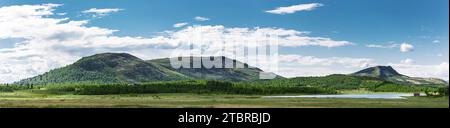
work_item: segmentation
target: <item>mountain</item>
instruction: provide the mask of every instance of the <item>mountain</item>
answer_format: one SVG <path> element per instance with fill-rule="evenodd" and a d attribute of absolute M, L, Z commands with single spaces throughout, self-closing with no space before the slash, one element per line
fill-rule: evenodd
<path fill-rule="evenodd" d="M 91 83 L 132 83 L 148 81 L 167 80 L 173 80 L 178 79 L 177 75 L 172 73 L 168 73 L 161 70 L 157 68 L 153 65 L 148 63 L 143 60 L 129 54 L 123 53 L 105 53 L 103 54 L 99 54 L 87 57 L 84 57 L 73 64 L 58 69 L 52 70 L 44 74 L 31 78 L 19 81 L 18 84 L 38 84 L 61 83 L 84 83 L 82 82 Z"/>
<path fill-rule="evenodd" d="M 434 78 L 427 78 L 411 77 L 398 73 L 395 69 L 390 66 L 375 66 L 377 67 L 372 67 L 365 69 L 362 70 L 352 74 L 350 75 L 357 76 L 361 76 L 378 78 L 384 80 L 395 83 L 399 84 L 403 84 L 422 85 L 442 85 L 449 84 L 445 81 L 440 79 Z"/>
<path fill-rule="evenodd" d="M 72 64 L 61 68 L 55 69 L 41 75 L 16 82 L 16 84 L 28 84 L 41 85 L 57 83 L 97 83 L 101 84 L 110 83 L 136 83 L 162 81 L 189 80 L 219 80 L 240 82 L 243 81 L 254 81 L 259 80 L 259 74 L 263 72 L 261 69 L 249 66 L 250 65 L 237 61 L 222 56 L 222 65 L 225 65 L 224 62 L 233 62 L 233 66 L 238 65 L 244 65 L 245 68 L 216 68 L 208 69 L 202 66 L 201 68 L 183 68 L 177 69 L 172 67 L 170 63 L 171 58 L 167 58 L 150 60 L 143 60 L 127 53 L 103 53 L 83 58 Z M 376 66 L 359 71 L 347 76 L 357 76 L 355 77 L 338 77 L 344 80 L 361 78 L 362 79 L 368 77 L 405 85 L 449 85 L 446 81 L 434 78 L 425 78 L 411 77 L 398 73 L 396 70 L 389 66 Z M 191 61 L 190 65 L 197 63 L 201 63 L 202 57 L 185 57 L 185 59 L 190 59 Z M 318 82 L 311 81 L 307 82 L 309 78 L 305 80 L 298 80 L 293 83 L 302 83 L 306 85 L 311 84 L 317 84 Z M 276 78 L 283 78 L 283 77 L 276 75 Z M 341 83 L 349 84 L 346 82 L 341 80 Z M 338 78 L 331 77 L 330 78 L 336 79 Z"/>
<path fill-rule="evenodd" d="M 109 83 L 136 83 L 162 81 L 185 80 L 196 80 L 200 79 L 205 80 L 216 80 L 239 81 L 250 81 L 259 79 L 259 73 L 263 71 L 257 68 L 250 67 L 246 64 L 246 68 L 234 68 L 228 69 L 224 68 L 204 69 L 206 68 L 190 69 L 175 69 L 171 67 L 169 58 L 152 60 L 145 61 L 127 53 L 104 53 L 86 57 L 84 57 L 73 64 L 57 69 L 48 72 L 41 75 L 16 82 L 16 84 L 32 84 L 39 85 L 57 83 L 102 83 L 100 84 Z M 234 60 L 232 62 L 243 64 L 241 62 Z M 231 60 L 229 58 L 223 57 L 223 59 Z"/>
<path fill-rule="evenodd" d="M 352 74 L 358 76 L 363 76 L 374 77 L 384 79 L 388 79 L 392 77 L 400 77 L 405 76 L 399 73 L 390 66 L 375 66 L 377 67 L 372 67 L 365 69 L 362 70 Z"/>
<path fill-rule="evenodd" d="M 147 62 L 157 66 L 163 68 L 182 74 L 187 77 L 192 79 L 211 80 L 216 80 L 239 81 L 250 81 L 259 80 L 259 74 L 264 71 L 256 67 L 252 67 L 247 64 L 221 56 L 222 60 L 222 68 L 213 68 L 209 69 L 202 66 L 199 68 L 180 68 L 176 69 L 171 66 L 170 61 L 171 58 L 157 59 L 153 60 L 148 60 Z M 197 63 L 201 64 L 202 62 L 201 60 L 206 58 L 198 57 L 185 57 L 185 59 L 190 59 L 190 65 Z M 228 68 L 224 68 L 225 62 L 233 62 L 233 67 L 237 65 L 244 65 L 244 68 Z M 277 78 L 283 78 L 280 76 L 276 75 Z M 209 56 L 208 59 L 212 59 Z M 214 58 L 219 58 L 218 56 Z"/>

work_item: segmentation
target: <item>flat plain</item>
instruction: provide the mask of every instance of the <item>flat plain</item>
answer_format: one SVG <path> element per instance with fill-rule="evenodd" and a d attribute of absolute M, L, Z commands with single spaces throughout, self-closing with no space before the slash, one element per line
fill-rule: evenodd
<path fill-rule="evenodd" d="M 104 95 L 84 95 L 62 94 L 50 94 L 27 90 L 27 91 L 4 92 L 0 92 L 0 108 L 449 108 L 449 97 L 408 97 L 405 99 L 354 99 L 350 98 L 346 99 L 330 98 L 264 98 L 263 95 L 239 95 L 217 94 L 202 94 L 180 93 L 143 94 Z"/>

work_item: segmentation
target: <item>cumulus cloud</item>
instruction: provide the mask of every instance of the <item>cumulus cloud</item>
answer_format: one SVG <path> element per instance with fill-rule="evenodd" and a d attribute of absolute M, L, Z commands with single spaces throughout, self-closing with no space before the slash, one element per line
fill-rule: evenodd
<path fill-rule="evenodd" d="M 384 45 L 373 44 L 370 44 L 366 45 L 366 47 L 371 48 L 395 48 L 399 46 L 398 44 L 394 44 Z"/>
<path fill-rule="evenodd" d="M 214 26 L 191 26 L 171 34 L 175 35 L 194 35 L 200 33 L 202 34 L 201 41 L 206 42 L 219 42 L 232 43 L 237 41 L 241 41 L 245 43 L 257 43 L 256 41 L 262 42 L 265 40 L 270 41 L 268 40 L 272 39 L 276 40 L 279 44 L 279 46 L 289 47 L 306 46 L 336 47 L 344 46 L 353 45 L 353 43 L 348 41 L 337 41 L 330 38 L 318 37 L 314 37 L 308 36 L 308 32 L 287 29 L 279 28 L 258 28 L 260 27 L 252 28 L 228 28 L 224 26 L 220 25 Z M 180 40 L 191 40 L 193 39 L 187 38 L 186 38 Z M 175 36 L 178 37 L 182 36 Z"/>
<path fill-rule="evenodd" d="M 404 64 L 413 64 L 416 62 L 414 60 L 407 58 L 409 59 L 402 60 L 401 63 Z"/>
<path fill-rule="evenodd" d="M 401 52 L 410 52 L 414 50 L 414 46 L 412 44 L 404 43 L 400 44 L 392 43 L 392 42 L 387 45 L 371 44 L 366 45 L 366 47 L 371 48 L 377 48 L 388 49 L 399 48 Z"/>
<path fill-rule="evenodd" d="M 270 10 L 266 11 L 267 13 L 278 14 L 289 14 L 294 13 L 300 11 L 310 11 L 322 6 L 324 5 L 320 3 L 310 3 L 308 4 L 302 4 L 296 5 L 285 7 L 279 7 L 273 10 Z"/>
<path fill-rule="evenodd" d="M 311 56 L 291 55 L 280 55 L 279 62 L 280 60 L 280 65 L 279 69 L 277 73 L 286 77 L 311 76 L 323 76 L 333 74 L 346 74 L 353 73 L 360 70 L 370 67 L 378 65 L 387 65 L 391 66 L 400 73 L 409 76 L 414 77 L 435 78 L 439 78 L 445 80 L 449 80 L 449 62 L 443 62 L 436 64 L 430 64 L 426 65 L 418 64 L 415 60 L 411 59 L 406 59 L 402 60 L 398 63 L 378 63 L 374 60 L 370 58 L 359 58 L 337 57 L 329 57 L 323 58 Z"/>
<path fill-rule="evenodd" d="M 371 66 L 378 65 L 373 59 L 367 58 L 361 58 L 339 57 L 325 57 L 305 56 L 292 54 L 290 55 L 279 55 L 279 68 L 277 74 L 287 77 L 310 76 L 324 76 L 332 74 L 348 74 Z"/>
<path fill-rule="evenodd" d="M 431 65 L 423 65 L 412 63 L 404 63 L 405 60 L 400 63 L 392 63 L 388 64 L 390 65 L 396 69 L 399 73 L 414 77 L 418 77 L 435 78 L 439 78 L 445 80 L 449 80 L 449 63 L 447 62 L 443 62 L 439 64 Z"/>
<path fill-rule="evenodd" d="M 183 27 L 189 24 L 190 23 L 184 22 L 182 23 L 177 23 L 173 25 L 173 27 L 178 28 Z"/>
<path fill-rule="evenodd" d="M 324 66 L 339 65 L 347 67 L 356 67 L 365 68 L 370 66 L 374 64 L 374 60 L 367 58 L 358 58 L 340 57 L 320 58 L 312 56 L 291 55 L 280 55 L 280 62 L 284 62 L 295 63 L 299 65 L 319 65 Z"/>
<path fill-rule="evenodd" d="M 197 15 L 194 19 L 194 20 L 199 21 L 209 21 L 210 19 L 210 18 L 198 16 Z"/>
<path fill-rule="evenodd" d="M 113 13 L 118 12 L 123 10 L 124 9 L 116 8 L 104 8 L 100 9 L 96 8 L 93 8 L 89 9 L 81 12 L 87 14 L 92 14 L 93 17 L 103 17 L 111 13 Z"/>
<path fill-rule="evenodd" d="M 209 26 L 191 26 L 175 31 L 167 31 L 150 38 L 127 36 L 115 36 L 114 34 L 117 30 L 85 25 L 90 22 L 86 20 L 76 21 L 66 18 L 55 18 L 50 15 L 56 15 L 53 10 L 62 5 L 56 4 L 43 4 L 41 5 L 21 5 L 0 7 L 0 39 L 18 38 L 22 40 L 13 47 L 0 49 L 0 60 L 7 60 L 0 62 L 0 83 L 11 82 L 41 74 L 47 71 L 70 64 L 84 56 L 105 52 L 125 52 L 130 53 L 144 59 L 152 59 L 156 58 L 169 57 L 174 49 L 194 41 L 202 41 L 205 47 L 213 53 L 222 50 L 222 46 L 217 44 L 248 43 L 255 46 L 262 45 L 255 42 L 250 42 L 256 40 L 267 40 L 268 35 L 274 36 L 282 47 L 316 46 L 325 47 L 337 47 L 351 45 L 353 43 L 346 41 L 339 41 L 329 38 L 308 36 L 308 32 L 279 28 L 265 27 L 267 28 L 237 28 L 239 27 L 229 28 L 221 25 Z M 111 10 L 92 9 L 85 11 L 101 15 L 121 10 L 115 9 Z M 187 51 L 187 49 L 176 49 L 182 52 Z M 199 40 L 193 40 L 192 36 L 201 39 Z"/>
<path fill-rule="evenodd" d="M 414 50 L 414 46 L 410 44 L 406 43 L 402 43 L 400 46 L 400 51 L 403 52 L 410 52 Z"/>
<path fill-rule="evenodd" d="M 261 46 L 260 42 L 268 41 L 274 39 L 278 42 L 280 47 L 295 47 L 310 46 L 327 47 L 331 48 L 352 45 L 352 42 L 335 40 L 330 38 L 309 36 L 309 32 L 289 29 L 269 27 L 259 28 L 233 27 L 231 28 L 220 25 L 208 26 L 189 26 L 179 30 L 173 31 L 167 31 L 153 37 L 148 38 L 129 36 L 117 36 L 113 34 L 119 30 L 90 26 L 85 26 L 90 21 L 74 21 L 67 18 L 52 18 L 51 15 L 57 15 L 52 11 L 62 5 L 56 4 L 44 4 L 40 5 L 25 5 L 0 7 L 0 39 L 18 38 L 22 41 L 12 48 L 0 48 L 0 83 L 11 82 L 41 74 L 50 70 L 70 64 L 84 56 L 88 56 L 96 53 L 111 52 L 127 52 L 144 59 L 149 59 L 169 57 L 175 49 L 183 53 L 189 53 L 188 49 L 176 49 L 188 45 L 188 42 L 196 42 L 200 41 L 204 43 L 196 43 L 208 49 L 210 53 L 215 53 L 222 50 L 224 46 L 219 44 L 251 44 L 248 46 Z M 369 66 L 376 65 L 373 59 L 367 58 L 329 57 L 322 58 L 312 56 L 290 55 L 280 55 L 280 69 L 278 73 L 285 76 L 308 76 L 325 75 L 337 73 L 350 73 Z M 393 65 L 399 68 L 401 72 L 407 75 L 426 77 L 448 78 L 448 62 L 437 65 L 418 65 L 415 63 L 402 63 Z M 274 38 L 267 38 L 269 36 Z"/>

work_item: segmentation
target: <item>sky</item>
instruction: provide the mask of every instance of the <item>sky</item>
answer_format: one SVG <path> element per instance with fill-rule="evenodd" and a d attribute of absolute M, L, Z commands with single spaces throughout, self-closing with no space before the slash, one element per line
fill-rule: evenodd
<path fill-rule="evenodd" d="M 8 83 L 41 74 L 53 69 L 73 63 L 82 57 L 104 52 L 127 52 L 144 59 L 149 59 L 169 57 L 171 53 L 176 47 L 184 44 L 189 37 L 180 36 L 197 30 L 222 36 L 239 35 L 239 39 L 260 38 L 258 34 L 265 33 L 280 34 L 279 61 L 279 67 L 276 73 L 286 77 L 305 76 L 320 76 L 332 74 L 345 74 L 354 72 L 371 66 L 386 65 L 392 66 L 402 74 L 417 77 L 432 77 L 449 80 L 449 6 L 448 0 L 297 0 L 192 0 L 135 0 L 131 1 L 121 0 L 104 0 L 100 1 L 84 0 L 69 1 L 65 0 L 48 0 L 44 1 L 28 0 L 0 0 L 0 83 Z M 207 47 L 213 51 L 219 49 L 212 45 Z M 216 38 L 208 38 L 204 40 L 216 41 Z M 230 38 L 226 38 L 223 42 L 232 42 Z"/>

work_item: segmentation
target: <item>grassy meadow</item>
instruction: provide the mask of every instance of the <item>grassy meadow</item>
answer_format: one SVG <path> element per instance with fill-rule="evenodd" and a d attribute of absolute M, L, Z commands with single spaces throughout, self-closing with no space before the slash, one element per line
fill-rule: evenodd
<path fill-rule="evenodd" d="M 448 91 L 448 86 L 412 86 L 400 85 L 375 81 L 362 81 L 358 79 L 353 79 L 347 80 L 340 78 L 328 78 L 323 81 L 319 81 L 314 78 L 305 78 L 301 80 L 281 80 L 241 83 L 237 83 L 218 81 L 207 81 L 203 80 L 187 81 L 156 82 L 139 84 L 67 84 L 33 85 L 6 85 L 0 86 L 0 108 L 83 108 L 424 108 L 449 108 Z M 413 93 L 418 92 L 436 95 L 427 97 L 408 97 L 405 99 L 365 99 L 349 98 L 345 99 L 327 98 L 268 98 L 263 96 L 285 95 L 343 94 L 363 94 L 394 93 Z M 294 84 L 313 79 L 309 84 Z M 332 83 L 336 84 L 336 86 L 326 86 Z M 335 82 L 340 80 L 345 80 L 345 82 Z"/>
<path fill-rule="evenodd" d="M 406 99 L 338 99 L 316 98 L 263 98 L 262 95 L 244 95 L 222 94 L 204 94 L 182 93 L 170 93 L 148 94 L 126 94 L 104 95 L 77 95 L 69 93 L 51 94 L 45 91 L 35 90 L 22 90 L 24 91 L 4 92 L 0 92 L 0 108 L 449 108 L 449 101 L 448 97 L 409 97 Z"/>

